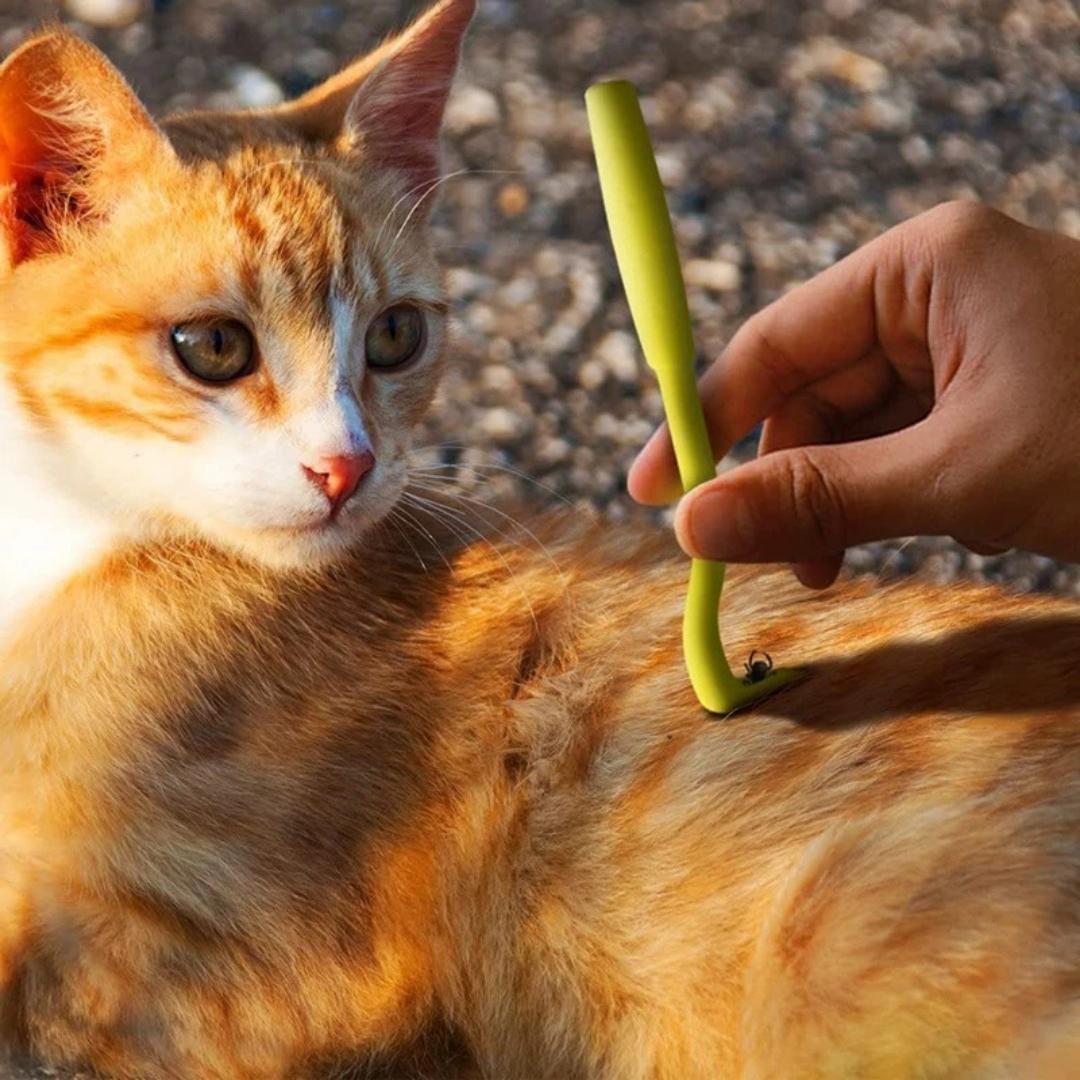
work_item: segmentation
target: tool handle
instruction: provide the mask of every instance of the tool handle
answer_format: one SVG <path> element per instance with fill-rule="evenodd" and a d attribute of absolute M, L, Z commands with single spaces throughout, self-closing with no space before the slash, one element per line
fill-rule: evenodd
<path fill-rule="evenodd" d="M 694 376 L 694 345 L 684 283 L 671 221 L 651 143 L 634 87 L 626 81 L 599 83 L 586 90 L 586 103 L 606 213 L 622 282 L 647 363 L 657 372 L 684 492 L 715 476 L 715 467 Z"/>
<path fill-rule="evenodd" d="M 634 87 L 625 81 L 596 84 L 586 91 L 586 104 L 606 214 L 620 273 L 644 356 L 657 375 L 684 492 L 715 477 L 715 464 L 695 378 L 693 340 L 684 283 L 671 221 L 651 144 Z M 711 712 L 726 713 L 793 681 L 801 673 L 785 669 L 772 672 L 764 680 L 749 685 L 733 673 L 724 654 L 717 618 L 725 574 L 724 563 L 696 559 L 692 561 L 683 629 L 684 654 L 691 684 L 701 704 Z"/>
<path fill-rule="evenodd" d="M 693 363 L 694 347 L 682 273 L 670 218 L 653 151 L 634 87 L 626 81 L 595 84 L 587 90 L 585 98 L 607 218 L 622 281 L 647 362 L 657 371 Z"/>

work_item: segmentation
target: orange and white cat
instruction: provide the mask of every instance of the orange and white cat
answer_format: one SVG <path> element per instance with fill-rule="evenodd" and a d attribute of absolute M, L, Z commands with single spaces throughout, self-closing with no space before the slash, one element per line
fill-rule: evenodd
<path fill-rule="evenodd" d="M 812 671 L 805 683 L 726 721 L 704 716 L 688 688 L 678 642 L 685 561 L 658 532 L 542 514 L 528 523 L 546 550 L 490 535 L 459 541 L 460 510 L 410 526 L 394 509 L 407 492 L 411 433 L 431 401 L 447 349 L 447 302 L 427 238 L 423 196 L 438 178 L 437 130 L 474 0 L 442 0 L 408 30 L 298 101 L 268 112 L 181 116 L 157 126 L 97 51 L 59 30 L 29 41 L 0 67 L 0 1033 L 3 1049 L 127 1078 L 221 1080 L 338 1074 L 512 1078 L 1071 1077 L 1080 1065 L 1080 607 L 973 587 L 845 585 L 821 597 L 779 575 L 734 571 L 727 613 L 735 653 L 763 647 Z"/>

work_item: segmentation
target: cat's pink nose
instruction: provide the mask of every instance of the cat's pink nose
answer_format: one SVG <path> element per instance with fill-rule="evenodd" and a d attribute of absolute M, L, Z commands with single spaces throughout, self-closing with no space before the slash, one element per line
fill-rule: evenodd
<path fill-rule="evenodd" d="M 308 478 L 325 493 L 331 504 L 331 513 L 335 515 L 356 491 L 362 479 L 374 467 L 375 459 L 370 449 L 358 453 L 339 455 L 319 455 L 301 466 Z"/>

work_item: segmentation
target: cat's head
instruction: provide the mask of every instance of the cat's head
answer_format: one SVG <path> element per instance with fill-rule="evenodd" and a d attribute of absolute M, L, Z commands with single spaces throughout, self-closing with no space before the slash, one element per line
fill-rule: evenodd
<path fill-rule="evenodd" d="M 0 65 L 0 383 L 52 479 L 87 506 L 136 532 L 198 536 L 276 564 L 309 565 L 344 551 L 390 510 L 401 492 L 413 430 L 433 397 L 446 346 L 448 307 L 428 241 L 426 216 L 438 175 L 438 132 L 474 0 L 441 0 L 408 30 L 296 101 L 270 111 L 182 116 L 157 127 L 105 57 L 74 36 L 54 31 L 30 41 Z"/>

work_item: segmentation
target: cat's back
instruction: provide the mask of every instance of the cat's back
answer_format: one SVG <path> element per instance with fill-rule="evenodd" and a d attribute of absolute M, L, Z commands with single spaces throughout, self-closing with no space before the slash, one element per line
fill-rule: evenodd
<path fill-rule="evenodd" d="M 616 998 L 679 1002 L 666 1010 L 665 1060 L 725 1059 L 743 1075 L 914 1075 L 969 1075 L 994 1063 L 1012 1075 L 1055 1075 L 1041 1070 L 1078 1031 L 1075 1005 L 1080 973 L 1080 606 L 1070 600 L 1017 596 L 988 587 L 848 583 L 824 594 L 806 592 L 783 573 L 733 570 L 721 614 L 730 657 L 737 664 L 755 649 L 807 670 L 806 680 L 733 717 L 710 718 L 696 705 L 681 666 L 674 568 L 662 573 L 650 605 L 648 577 L 623 583 L 625 609 L 602 661 L 550 684 L 553 701 L 523 703 L 524 714 L 538 729 L 586 687 L 603 685 L 567 718 L 564 745 L 548 735 L 537 743 L 565 756 L 562 769 L 541 764 L 564 785 L 538 784 L 529 804 L 537 833 L 581 854 L 538 903 L 550 919 L 592 924 L 597 942 L 619 942 L 588 991 L 592 1001 Z"/>

